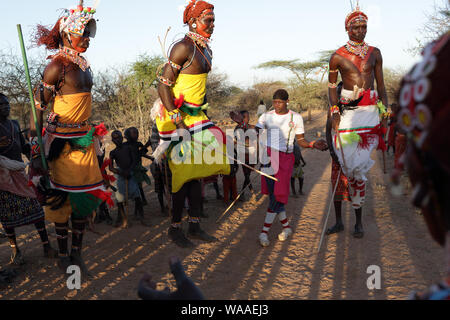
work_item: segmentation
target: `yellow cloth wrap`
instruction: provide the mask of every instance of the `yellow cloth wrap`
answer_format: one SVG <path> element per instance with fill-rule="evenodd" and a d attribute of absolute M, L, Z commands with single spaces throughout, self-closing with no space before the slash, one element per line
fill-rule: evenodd
<path fill-rule="evenodd" d="M 60 185 L 71 187 L 79 187 L 81 190 L 73 190 L 73 192 L 81 192 L 91 190 L 88 186 L 94 185 L 102 182 L 103 180 L 95 151 L 94 145 L 89 146 L 85 152 L 78 150 L 72 150 L 70 144 L 67 143 L 64 148 L 60 156 L 55 160 L 49 163 L 51 181 Z"/>
<path fill-rule="evenodd" d="M 59 117 L 58 122 L 63 123 L 67 123 L 71 124 L 80 123 L 86 121 L 91 117 L 92 111 L 92 97 L 90 92 L 86 93 L 82 93 L 60 96 L 56 96 L 52 111 L 60 116 Z M 87 131 L 91 128 L 87 125 L 80 128 L 64 128 L 58 127 L 56 131 L 57 134 L 78 132 Z"/>
<path fill-rule="evenodd" d="M 231 170 L 226 154 L 226 146 L 218 141 L 211 130 L 217 130 L 218 133 L 220 128 L 215 127 L 204 130 L 202 132 L 192 135 L 192 140 L 189 144 L 185 142 L 180 143 L 170 150 L 168 163 L 172 174 L 172 193 L 178 192 L 185 183 L 194 180 L 208 177 L 220 174 L 229 175 Z M 190 151 L 190 157 L 186 157 L 186 160 L 179 156 L 180 153 L 185 153 L 189 147 Z"/>
<path fill-rule="evenodd" d="M 179 98 L 182 93 L 185 101 L 191 103 L 198 105 L 202 105 L 204 103 L 204 99 L 206 92 L 207 72 L 202 74 L 179 74 L 172 91 L 175 98 Z"/>
<path fill-rule="evenodd" d="M 95 190 L 103 187 L 103 180 L 97 158 L 94 143 L 83 150 L 73 150 L 70 144 L 66 143 L 63 150 L 57 159 L 49 162 L 50 179 L 54 188 L 68 192 L 79 193 Z M 53 111 L 59 115 L 58 122 L 72 124 L 87 121 L 91 115 L 92 107 L 92 98 L 91 93 L 80 93 L 71 95 L 57 96 L 54 103 Z M 47 221 L 63 223 L 69 219 L 72 213 L 72 207 L 69 198 L 64 204 L 62 208 L 52 211 L 48 205 L 44 208 Z M 55 137 L 62 137 L 67 138 L 67 142 L 71 138 L 81 137 L 91 130 L 91 125 L 86 125 L 80 128 L 57 128 Z"/>
<path fill-rule="evenodd" d="M 54 210 L 51 209 L 49 205 L 44 207 L 45 217 L 46 220 L 53 223 L 65 223 L 70 219 L 72 212 L 72 208 L 69 199 L 67 199 L 63 206 L 60 209 Z"/>

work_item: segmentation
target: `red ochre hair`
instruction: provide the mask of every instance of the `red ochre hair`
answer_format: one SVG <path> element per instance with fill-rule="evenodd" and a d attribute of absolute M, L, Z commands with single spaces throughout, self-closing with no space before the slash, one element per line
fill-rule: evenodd
<path fill-rule="evenodd" d="M 204 1 L 200 1 L 192 0 L 187 6 L 184 12 L 183 18 L 183 22 L 184 24 L 188 24 L 191 18 L 197 18 L 201 16 L 202 12 L 208 9 L 214 10 L 214 5 Z"/>
<path fill-rule="evenodd" d="M 38 46 L 44 45 L 48 50 L 57 50 L 60 46 L 61 41 L 62 43 L 62 38 L 60 32 L 60 23 L 62 18 L 57 21 L 55 25 L 52 29 L 48 29 L 48 28 L 42 25 L 37 25 L 36 32 L 34 39 L 35 44 Z"/>

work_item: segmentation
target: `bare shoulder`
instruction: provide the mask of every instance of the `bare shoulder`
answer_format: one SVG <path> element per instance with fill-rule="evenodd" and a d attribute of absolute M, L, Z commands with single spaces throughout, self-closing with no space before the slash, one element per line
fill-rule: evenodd
<path fill-rule="evenodd" d="M 192 43 L 183 39 L 175 44 L 172 49 L 170 53 L 170 58 L 176 61 L 185 60 L 188 58 L 193 50 L 193 46 Z"/>
<path fill-rule="evenodd" d="M 374 55 L 378 58 L 379 57 L 381 58 L 382 57 L 381 50 L 379 48 L 375 47 L 373 47 L 373 51 L 372 51 Z"/>
<path fill-rule="evenodd" d="M 52 85 L 56 84 L 62 71 L 62 65 L 58 61 L 52 60 L 47 66 L 44 71 L 44 74 L 43 81 L 47 83 Z"/>

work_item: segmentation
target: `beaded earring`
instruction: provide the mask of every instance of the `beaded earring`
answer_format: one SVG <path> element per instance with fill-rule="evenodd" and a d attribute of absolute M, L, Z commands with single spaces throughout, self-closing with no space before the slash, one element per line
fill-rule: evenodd
<path fill-rule="evenodd" d="M 196 23 L 193 23 L 192 26 L 194 28 L 198 27 L 197 26 Z"/>

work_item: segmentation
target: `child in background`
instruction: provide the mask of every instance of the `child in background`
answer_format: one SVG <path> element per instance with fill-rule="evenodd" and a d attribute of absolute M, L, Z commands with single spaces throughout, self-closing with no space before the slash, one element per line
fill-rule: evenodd
<path fill-rule="evenodd" d="M 149 150 L 139 141 L 138 142 L 139 137 L 139 133 L 138 129 L 134 127 L 129 127 L 131 128 L 126 129 L 124 133 L 126 140 L 125 144 L 130 146 L 138 161 L 137 165 L 133 168 L 132 173 L 134 178 L 138 184 L 143 205 L 147 205 L 147 201 L 143 189 L 142 183 L 145 181 L 147 185 L 151 185 L 151 181 L 147 174 L 147 169 L 142 166 L 142 157 L 144 157 Z"/>
<path fill-rule="evenodd" d="M 116 197 L 118 208 L 118 214 L 117 219 L 114 225 L 116 227 L 120 226 L 124 227 L 128 227 L 128 223 L 124 208 L 124 201 L 130 199 L 135 199 L 135 215 L 143 222 L 143 206 L 138 185 L 131 172 L 138 162 L 138 159 L 130 146 L 123 143 L 123 137 L 121 132 L 117 130 L 114 130 L 111 135 L 113 143 L 116 145 L 116 148 L 110 152 L 110 158 L 111 162 L 109 166 L 110 171 L 117 175 L 117 182 L 118 190 L 116 193 Z M 128 194 L 128 199 L 125 199 L 127 192 Z M 118 168 L 114 167 L 115 162 Z"/>
<path fill-rule="evenodd" d="M 295 179 L 298 179 L 299 183 L 299 195 L 303 195 L 303 193 L 304 173 L 303 168 L 306 164 L 303 157 L 302 158 L 301 150 L 298 144 L 296 142 L 294 145 L 294 154 L 295 158 L 294 167 L 291 179 L 291 187 L 294 198 L 298 198 L 298 195 L 296 194 L 295 185 L 296 183 Z"/>

